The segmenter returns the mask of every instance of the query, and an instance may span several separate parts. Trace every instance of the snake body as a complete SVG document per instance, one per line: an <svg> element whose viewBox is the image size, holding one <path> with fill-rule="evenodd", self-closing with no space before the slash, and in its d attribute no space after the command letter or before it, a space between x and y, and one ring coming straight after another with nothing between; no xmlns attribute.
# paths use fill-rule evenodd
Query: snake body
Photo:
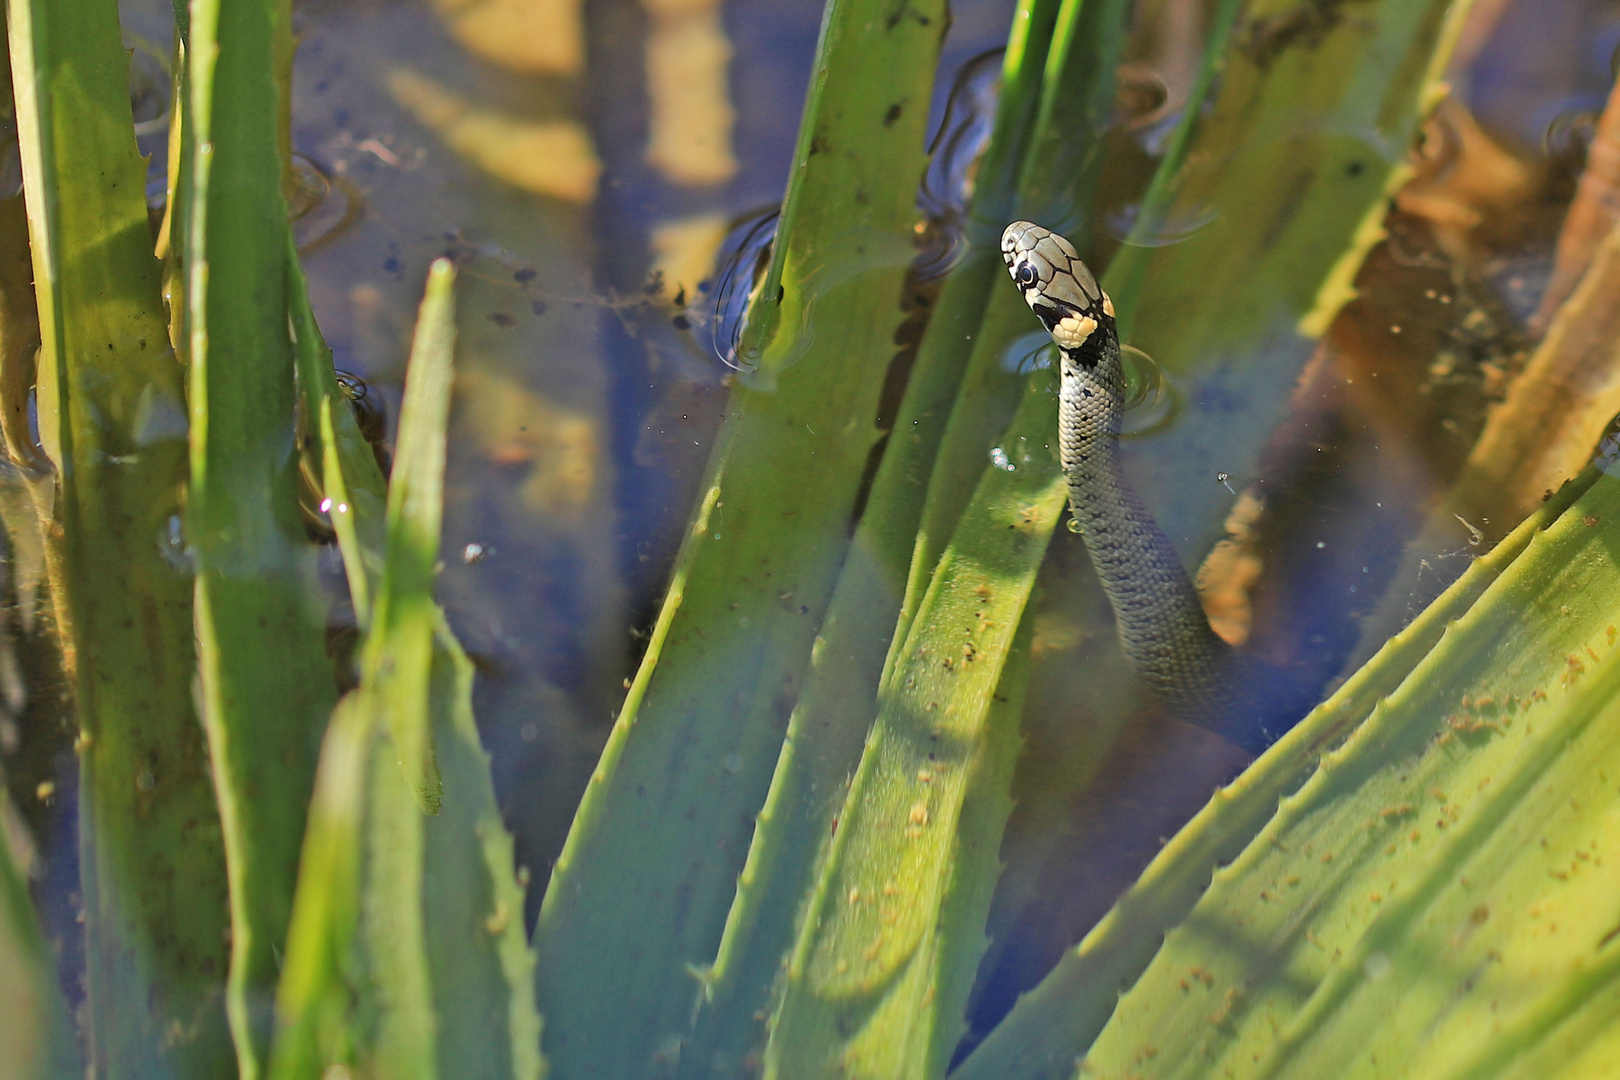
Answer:
<svg viewBox="0 0 1620 1080"><path fill-rule="evenodd" d="M1022 220L1007 227L1000 245L1010 275L1060 351L1059 442L1061 465L1068 481L1071 509L1113 611L1124 654L1144 681L1185 718L1220 731L1252 750L1264 744L1262 721L1243 675L1248 661L1212 631L1190 578L1171 543L1125 479L1117 446L1125 403L1125 379L1112 302L1067 240L1043 227Z"/></svg>

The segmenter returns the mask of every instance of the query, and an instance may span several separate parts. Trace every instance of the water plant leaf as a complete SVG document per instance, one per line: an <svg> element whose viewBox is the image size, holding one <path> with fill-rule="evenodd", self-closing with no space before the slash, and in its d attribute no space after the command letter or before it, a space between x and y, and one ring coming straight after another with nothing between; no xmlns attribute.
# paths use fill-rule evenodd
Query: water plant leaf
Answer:
<svg viewBox="0 0 1620 1080"><path fill-rule="evenodd" d="M267 1076L279 1080L321 1076L328 1064L355 1061L360 1034L351 1028L349 1016L358 976L355 939L360 907L360 883L368 769L372 748L373 718L355 694L343 697L333 711L324 737L302 850L299 883L287 938L286 959L277 993L277 1028Z"/></svg>
<svg viewBox="0 0 1620 1080"><path fill-rule="evenodd" d="M763 1047L766 1015L814 880L817 860L830 834L870 725L883 661L898 613L926 481L988 291L1001 272L994 240L976 223L1004 218L1011 185L1038 110L1047 50L1058 16L1059 0L1024 0L1014 15L995 130L979 167L963 258L943 284L866 505L818 635L818 645L793 712L714 963L704 980L701 1007L681 1056L682 1074L696 1080L733 1069Z"/></svg>
<svg viewBox="0 0 1620 1080"><path fill-rule="evenodd" d="M1171 247L1126 246L1103 277L1126 327L1169 369L1196 377L1188 393L1201 401L1226 401L1215 388L1232 379L1238 411L1280 416L1282 397L1327 318L1350 295L1345 284L1379 232L1385 193L1406 173L1398 156L1367 142L1372 133L1402 132L1401 147L1435 97L1436 81L1464 13L1462 7L1435 3L1422 8L1385 3L1354 26L1336 23L1311 40L1274 34L1285 5L1246 10L1234 26L1236 7L1222 8L1232 43L1220 65L1221 87L1207 116L1181 130L1146 199L1137 229L1144 230L1179 206L1209 205L1223 208L1203 231ZM1133 478L1173 541L1189 552L1205 547L1219 520L1220 499L1188 461L1247 461L1257 452L1266 421L1232 424L1225 416L1219 424L1191 419L1158 438L1133 441L1126 459ZM1337 126L1299 131L1297 104L1309 100L1367 137L1344 140ZM1035 443L1053 429L1050 413L1032 427L1010 428L1001 445ZM1285 147L1310 154L1313 167L1270 167ZM1271 219L1268 244L1258 244L1247 230ZM1247 209L1234 221L1221 226L1227 204ZM1254 202L1255 189L1274 184L1270 194ZM1377 173L1376 183L1361 184L1367 172ZM1147 320L1145 312L1175 314ZM1135 954L1121 969L1146 958ZM1027 393L1044 393L1036 382Z"/></svg>
<svg viewBox="0 0 1620 1080"><path fill-rule="evenodd" d="M925 581L928 589L902 611L877 698L877 716L842 811L791 961L767 1056L768 1070L871 1076L942 1076L964 1027L963 1010L985 945L983 928L998 871L1000 838L1011 803L1008 794L1017 739L1018 710L1004 703L1021 700L1024 671L1002 672L1012 643L1067 490L1055 463L1052 375L1033 375L1011 430L1032 433L1000 442L1004 463L986 470L984 444L972 435L997 409L986 408L976 388L999 375L1003 384L1021 382L998 371L1008 325L1003 321L990 348L975 340L964 386L938 454L912 562L912 582ZM1114 95L1112 56L1123 41L1123 7L1070 4L1063 9L1048 60L1046 95L1018 198L1045 203L1086 198L1073 174L1094 152ZM1077 128L1078 150L1064 143L1047 124ZM955 491L968 476L979 482L964 508ZM956 529L941 553L929 527ZM993 301L978 328L981 335L998 315ZM1083 105L1051 105L1054 94Z"/></svg>
<svg viewBox="0 0 1620 1080"><path fill-rule="evenodd" d="M325 496L357 603L371 595L371 609L356 616L369 629L362 649L361 686L339 703L323 749L278 1008L280 1027L271 1071L278 1080L321 1076L330 1065L355 1065L390 1076L540 1079L544 1072L533 993L533 958L522 923L523 895L471 710L472 668L433 600L454 332L453 267L441 259L431 270L408 374L386 520L376 520L382 501L356 498L356 492L376 492L377 466L330 374L330 359L318 348L301 358L304 391L330 383L318 401ZM401 731L414 742L413 754L433 747L434 792L449 791L424 817L422 772L402 768ZM301 340L317 342L319 333L310 321Z"/></svg>
<svg viewBox="0 0 1620 1080"><path fill-rule="evenodd" d="M1620 481L1591 469L1558 511L1539 513L1504 544L1503 556L1471 569L1439 602L1453 617L1348 740L1332 752L1230 866L1222 870L1119 1007L1088 1053L1088 1068L1116 1072L1151 1043L1166 1076L1284 1077L1368 1073L1393 1060L1417 1075L1444 1077L1587 1075L1611 1052L1617 960L1612 868L1614 781L1610 775L1620 731L1612 618L1620 580L1613 557ZM1272 803L1273 793L1238 784L1228 793L1232 803Z"/></svg>
<svg viewBox="0 0 1620 1080"><path fill-rule="evenodd" d="M408 393L402 403L398 444L388 492L385 566L372 615L373 626L362 652L362 681L385 699L391 735L407 780L425 812L437 813L441 795L427 708L433 636L438 617L433 591L442 521L445 430L448 417L455 334L452 264L441 258L430 269L407 372Z"/></svg>
<svg viewBox="0 0 1620 1080"><path fill-rule="evenodd" d="M89 1066L106 1077L215 1076L230 1070L233 1053L217 986L227 958L226 873L206 747L191 699L194 668L192 587L177 525L187 465L183 374L169 347L143 194L145 169L134 140L125 53L113 0L37 0L6 5L7 31L39 322L38 423L41 441L56 470L56 480L30 486L49 541L44 565L78 723L80 866L85 936L86 1048ZM26 412L26 401L8 400L3 407Z"/></svg>
<svg viewBox="0 0 1620 1080"><path fill-rule="evenodd" d="M816 634L850 543L851 517L879 431L875 424L912 247L928 100L945 18L944 4L833 0L827 11L777 243L742 340L743 362L692 525L646 653L552 874L536 930L538 996L546 1024L546 1051L559 1077L650 1076L674 1070L702 985L696 978L715 957L757 812L763 804Z"/></svg>
<svg viewBox="0 0 1620 1080"><path fill-rule="evenodd" d="M946 551L878 700L878 715L847 797L787 974L787 985L767 1052L767 1076L942 1077L963 1027L962 1012L983 945L984 920L999 860L999 837L1011 804L1007 794L1017 749L1019 709L991 707L1048 536L1039 525L1057 519L1067 490L1041 469L987 473L963 519L994 526L960 534ZM1030 453L1052 454L1043 444Z"/></svg>
<svg viewBox="0 0 1620 1080"><path fill-rule="evenodd" d="M191 483L185 524L197 565L196 602L202 713L210 745L231 876L232 954L227 1000L243 1080L261 1077L269 1047L271 1002L292 907L300 844L320 740L336 696L331 665L324 653L324 608L314 585L314 561L297 512L293 348L287 319L287 212L281 191L283 149L279 137L285 103L277 86L279 40L291 34L286 0L199 1L191 6L177 247L185 281L181 337L190 369Z"/></svg>
<svg viewBox="0 0 1620 1080"><path fill-rule="evenodd" d="M977 467L984 478L958 521L907 632L904 618L879 699L878 718L839 823L826 871L789 971L788 987L768 1057L779 1069L813 1059L823 1071L849 1070L875 1076L918 1066L927 1055L895 1053L908 1044L897 1021L926 1028L932 994L943 988L916 973L930 966L931 920L942 898L958 885L971 892L975 875L987 880L997 867L951 847L951 825L970 809L966 785L929 781L920 798L917 785L942 753L959 769L997 739L985 725L997 664L1020 617L1065 494L1052 449L1054 400L1049 375L1028 380L1019 414L999 444L1005 461ZM1236 112L1251 137L1265 132L1273 114L1252 108L1252 87L1232 78L1232 55L1222 53L1239 9L1223 5L1200 81L1207 88L1219 67L1227 71L1212 116ZM965 393L958 409L973 414L945 433L930 503L949 506L964 447L984 446L979 396ZM1159 177L1146 205L1149 219L1186 196L1185 169L1196 141L1216 136L1185 122ZM1364 200L1346 203L1340 191L1305 200L1306 208L1350 234L1378 189L1369 189ZM1411 47L1427 72L1436 35L1398 36L1437 27L1418 18L1415 27L1397 18L1395 48ZM1124 281L1124 295L1139 300L1140 255L1111 268L1108 278ZM1017 551L992 551L984 545L1007 530L1028 530L1033 542ZM1343 70L1330 68L1320 73L1316 93L1330 97L1348 91ZM887 907L871 892L881 881L883 890L916 901ZM939 821L942 840L925 844L920 824ZM1261 97L1279 103L1289 81L1280 77ZM1315 281L1328 281L1334 262L1318 257ZM1418 97L1411 92L1405 120L1415 125ZM916 558L927 559L928 512ZM1304 341L1287 350L1296 363L1303 359ZM1216 286L1186 303L1209 303ZM1253 42L1236 36L1238 55ZM933 516L949 525L947 509Z"/></svg>
<svg viewBox="0 0 1620 1080"><path fill-rule="evenodd" d="M1337 746L1410 676L1415 667L1525 549L1538 531L1568 508L1590 481L1591 475L1565 489L1537 516L1472 565L1471 569L1342 686L1256 762L1229 788L1221 790L1173 839L1117 904L962 1064L955 1075L971 1080L1008 1076L1066 1078L1114 1010L1120 992L1152 959L1165 935L1184 919L1208 886L1213 869L1233 861L1274 814L1279 801L1299 788L1325 752Z"/></svg>

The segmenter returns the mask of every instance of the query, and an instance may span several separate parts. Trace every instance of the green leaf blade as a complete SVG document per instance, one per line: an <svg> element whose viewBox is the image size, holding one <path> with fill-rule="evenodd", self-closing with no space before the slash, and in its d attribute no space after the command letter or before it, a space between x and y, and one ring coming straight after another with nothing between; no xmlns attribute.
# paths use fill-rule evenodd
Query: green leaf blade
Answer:
<svg viewBox="0 0 1620 1080"><path fill-rule="evenodd" d="M554 870L537 927L537 994L546 1023L546 1052L559 1077L674 1073L707 969L717 952L757 814L764 802L819 625L850 544L850 519L878 432L875 422L912 247L916 189L923 170L925 115L944 19L944 5L932 2L900 9L870 0L837 0L829 10L775 253L742 349L753 370L739 377L696 516L643 662ZM784 475L796 476L793 503L783 507L777 498Z"/></svg>
<svg viewBox="0 0 1620 1080"><path fill-rule="evenodd" d="M990 730L991 705L1051 529L1067 495L1053 468L1023 467L988 471L963 518L976 527L959 531L943 558L878 700L878 714L845 803L788 971L786 988L767 1051L768 1075L858 1076L866 1078L942 1077L964 1018L938 1012L963 1005L977 965L999 844L984 842L999 831L1011 804L1006 795L1017 744L1016 711L994 710L1004 729ZM976 822L974 849L965 848L957 828L965 816Z"/></svg>
<svg viewBox="0 0 1620 1080"><path fill-rule="evenodd" d="M180 211L180 254L186 277L182 324L189 365L192 475L186 530L197 561L196 599L203 720L209 739L232 882L232 961L226 996L243 1080L261 1077L270 1050L273 996L293 904L297 866L321 736L337 695L324 647L325 612L314 583L314 561L297 512L294 358L288 326L286 208L281 192L282 154L278 136L284 104L276 85L277 42L289 34L289 9L277 0L198 0L191 9Z"/></svg>
<svg viewBox="0 0 1620 1080"><path fill-rule="evenodd" d="M1596 1015L1613 1016L1611 988L1620 974L1613 942L1612 871L1597 862L1613 843L1611 763L1620 747L1611 615L1620 583L1605 532L1587 523L1608 520L1620 506L1620 482L1599 476L1566 513L1529 523L1530 539L1342 748L1333 752L1231 866L1219 873L1184 925L1174 932L1090 1052L1096 1068L1113 1068L1150 1027L1169 1060L1195 1056L1210 1073L1184 1068L1174 1075L1311 1076L1330 1066L1340 1075L1372 1075L1379 1060L1402 1062L1416 1074L1441 1077L1520 1075L1530 1060L1557 1076L1579 1045L1557 1034L1565 1023L1589 1029ZM1208 973L1204 990L1183 995L1178 983L1192 966ZM1193 1010L1218 997L1218 1024Z"/></svg>
<svg viewBox="0 0 1620 1080"><path fill-rule="evenodd" d="M280 996L282 1030L276 1049L276 1080L304 1080L335 1064L396 1076L540 1080L545 1071L533 994L534 958L523 927L523 885L513 873L511 838L504 829L471 709L473 670L433 599L441 525L445 435L454 350L454 272L442 261L430 274L408 375L386 520L376 463L331 379L329 354L314 349L300 361L307 406L317 392L326 497L362 625L369 627L362 650L361 687L340 703L321 766L347 778L349 789L320 787L306 845L294 937ZM421 773L409 765L426 748L431 754L433 804L424 805ZM319 341L312 321L300 339ZM402 751L399 732L416 743ZM340 719L350 734L337 741Z"/></svg>
<svg viewBox="0 0 1620 1080"><path fill-rule="evenodd" d="M86 1051L89 1066L108 1076L213 1075L230 1068L233 1054L216 984L227 959L226 870L208 759L190 692L194 669L192 587L177 540L187 462L183 374L169 347L144 197L145 165L136 149L117 6L109 0L53 0L7 4L7 40L23 173L40 338L37 405L40 441L57 472L28 485L47 540L44 565L79 729L79 853L85 933ZM7 380L7 413L27 417L26 379Z"/></svg>
<svg viewBox="0 0 1620 1080"><path fill-rule="evenodd" d="M455 341L454 270L448 260L440 259L431 267L409 364L396 453L388 494L386 564L363 657L363 679L382 696L393 741L409 784L424 812L437 813L442 797L428 709L431 661L438 611L433 595L442 519L445 442Z"/></svg>

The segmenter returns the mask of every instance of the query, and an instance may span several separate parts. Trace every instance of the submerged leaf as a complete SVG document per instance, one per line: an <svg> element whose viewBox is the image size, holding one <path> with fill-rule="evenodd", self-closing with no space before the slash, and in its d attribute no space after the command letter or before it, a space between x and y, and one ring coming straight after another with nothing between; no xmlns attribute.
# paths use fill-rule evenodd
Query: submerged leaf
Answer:
<svg viewBox="0 0 1620 1080"><path fill-rule="evenodd" d="M1223 869L1120 1006L1087 1055L1087 1067L1110 1076L1154 1047L1159 1076L1303 1077L1374 1074L1382 1060L1411 1075L1442 1077L1587 1075L1613 1052L1620 950L1616 943L1615 787L1620 777L1620 679L1613 612L1620 606L1620 567L1612 556L1620 513L1620 479L1588 473L1581 496L1556 517L1539 515L1510 543L1506 567L1475 568L1492 578L1342 747L1333 751L1232 865ZM1242 780L1222 796L1232 803L1268 801ZM1473 570L1451 592L1479 589Z"/></svg>

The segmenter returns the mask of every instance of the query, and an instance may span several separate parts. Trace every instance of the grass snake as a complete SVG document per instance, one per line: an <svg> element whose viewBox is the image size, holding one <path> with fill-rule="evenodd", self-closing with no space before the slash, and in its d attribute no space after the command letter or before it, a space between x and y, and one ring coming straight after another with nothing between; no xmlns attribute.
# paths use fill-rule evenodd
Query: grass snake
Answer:
<svg viewBox="0 0 1620 1080"><path fill-rule="evenodd" d="M1070 494L1070 508L1114 613L1123 653L1141 677L1184 719L1212 729L1254 752L1269 742L1267 728L1282 710L1298 713L1286 694L1266 693L1286 680L1269 677L1265 664L1234 649L1212 631L1195 589L1173 546L1125 478L1118 448L1126 385L1112 302L1066 239L1038 225L1019 220L1006 228L1000 248L1012 279L1057 346L1060 356L1059 451Z"/></svg>

